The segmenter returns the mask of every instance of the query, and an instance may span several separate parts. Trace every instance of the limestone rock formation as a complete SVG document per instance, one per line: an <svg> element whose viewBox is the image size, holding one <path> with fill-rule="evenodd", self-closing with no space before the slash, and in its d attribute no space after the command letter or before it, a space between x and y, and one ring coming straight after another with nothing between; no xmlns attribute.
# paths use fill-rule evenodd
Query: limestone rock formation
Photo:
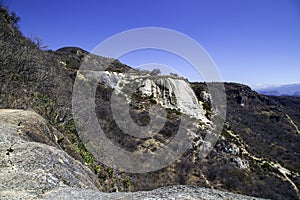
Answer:
<svg viewBox="0 0 300 200"><path fill-rule="evenodd" d="M90 71L82 70L77 73L77 78L86 81L96 80L107 87L112 88L128 96L129 100L131 93L136 92L140 93L141 97L146 98L146 97L151 98L163 107L178 110L182 113L203 121L209 123L209 120L205 116L205 112L203 108L199 103L197 98L193 90L187 80L182 78L177 77L163 76L150 76L150 74L144 74L135 70L132 70L126 74L122 73L113 72L105 71ZM133 84L136 87L131 91L126 91L127 87L128 86L132 87Z"/></svg>
<svg viewBox="0 0 300 200"><path fill-rule="evenodd" d="M35 198L47 191L51 190L58 187L73 187L85 189L97 189L97 180L89 169L81 163L70 156L66 152L62 151L56 143L57 139L56 131L39 115L31 111L13 110L0 110L0 153L1 157L0 166L0 199L18 199L22 197L26 199L31 198Z"/></svg>

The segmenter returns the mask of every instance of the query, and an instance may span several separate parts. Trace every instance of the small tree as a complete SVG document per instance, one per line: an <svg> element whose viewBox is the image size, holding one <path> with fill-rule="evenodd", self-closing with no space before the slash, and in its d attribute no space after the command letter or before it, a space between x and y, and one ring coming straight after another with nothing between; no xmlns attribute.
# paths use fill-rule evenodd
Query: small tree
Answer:
<svg viewBox="0 0 300 200"><path fill-rule="evenodd" d="M21 18L18 16L17 16L15 12L10 12L8 8L9 7L4 6L1 0L0 3L0 10L7 22L11 24L13 27L18 28L19 28L18 23L20 22Z"/></svg>
<svg viewBox="0 0 300 200"><path fill-rule="evenodd" d="M178 74L176 73L170 73L171 76L178 77Z"/></svg>
<svg viewBox="0 0 300 200"><path fill-rule="evenodd" d="M11 22L13 26L18 27L18 23L20 22L21 18L18 16L17 16L15 12L11 12L10 16Z"/></svg>
<svg viewBox="0 0 300 200"><path fill-rule="evenodd" d="M37 45L40 49L47 49L48 47L48 46L44 44L44 42L42 38L36 35L32 35L31 37L31 41Z"/></svg>
<svg viewBox="0 0 300 200"><path fill-rule="evenodd" d="M157 75L161 74L161 73L160 69L153 69L150 73L150 75L155 75L153 76Z"/></svg>

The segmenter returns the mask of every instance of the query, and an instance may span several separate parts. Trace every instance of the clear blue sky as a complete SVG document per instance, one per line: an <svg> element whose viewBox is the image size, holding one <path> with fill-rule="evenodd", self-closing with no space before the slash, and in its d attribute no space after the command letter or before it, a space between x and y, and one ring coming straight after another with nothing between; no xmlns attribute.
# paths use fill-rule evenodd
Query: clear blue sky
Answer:
<svg viewBox="0 0 300 200"><path fill-rule="evenodd" d="M92 0L88 1L76 0L3 0L4 4L17 13L21 18L20 27L23 33L29 37L33 34L40 36L52 50L65 46L77 46L90 51L103 40L115 34L129 29L152 26L157 27L163 27L179 31L193 38L203 46L214 60L224 81L230 81L243 83L251 85L258 84L283 84L300 82L300 0L294 0ZM144 63L155 62L171 65L194 82L197 78L193 72L185 71L184 62L162 52L148 50L144 52L139 52L125 56L120 60L132 66L136 66Z"/></svg>

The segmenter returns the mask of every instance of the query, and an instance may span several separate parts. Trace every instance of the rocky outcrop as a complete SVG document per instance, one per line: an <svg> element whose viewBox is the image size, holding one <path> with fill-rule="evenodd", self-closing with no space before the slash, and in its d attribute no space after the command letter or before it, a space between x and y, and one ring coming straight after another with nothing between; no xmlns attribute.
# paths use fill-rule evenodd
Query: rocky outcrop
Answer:
<svg viewBox="0 0 300 200"><path fill-rule="evenodd" d="M129 102L132 93L136 92L144 98L150 98L157 102L157 103L165 108L173 109L177 110L182 113L190 116L200 120L209 124L209 120L205 116L205 112L202 105L200 105L196 96L193 90L190 86L187 80L182 78L177 77L163 76L150 76L150 74L146 74L140 73L135 70L131 70L131 72L125 73L121 73L106 71L79 71L76 78L86 81L91 81L95 80L104 85L111 88L115 89L117 93L123 92L122 93L128 96ZM127 88L135 86L131 91Z"/></svg>
<svg viewBox="0 0 300 200"><path fill-rule="evenodd" d="M97 199L110 200L130 200L134 199L145 200L171 200L175 199L194 200L221 200L225 199L230 200L258 200L259 198L250 197L221 191L190 186L182 186L177 186L164 187L149 191L143 191L131 193L103 193L97 192L90 190L81 190L72 188L64 189L57 190L50 193L46 193L43 197L46 199L92 199L99 200Z"/></svg>
<svg viewBox="0 0 300 200"><path fill-rule="evenodd" d="M139 89L143 96L149 97L153 96L155 100L163 106L167 108L175 109L179 109L183 113L201 120L208 122L204 115L204 110L199 104L197 98L194 93L194 92L187 81L183 79L172 77L173 78L167 77L158 77L152 80L150 79L143 81Z"/></svg>
<svg viewBox="0 0 300 200"><path fill-rule="evenodd" d="M58 188L73 187L85 189L92 189L97 190L97 180L93 173L84 165L70 156L65 152L61 150L57 144L57 132L42 118L37 114L31 111L13 110L0 110L0 154L1 158L0 165L0 199L18 199L22 197L26 199L38 197L44 193L53 189Z"/></svg>

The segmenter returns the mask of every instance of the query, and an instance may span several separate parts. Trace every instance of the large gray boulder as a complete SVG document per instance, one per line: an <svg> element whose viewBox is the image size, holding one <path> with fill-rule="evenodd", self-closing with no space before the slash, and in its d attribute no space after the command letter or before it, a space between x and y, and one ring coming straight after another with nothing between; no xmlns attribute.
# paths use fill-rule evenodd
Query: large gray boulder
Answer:
<svg viewBox="0 0 300 200"><path fill-rule="evenodd" d="M90 189L97 190L96 184L96 180L89 168L70 156L65 152L61 150L56 142L57 134L41 116L33 112L18 110L0 110L0 195L0 199L4 199L35 198L39 197L44 193L53 189L60 188L72 187L80 189ZM36 143L34 140L40 140Z"/></svg>

